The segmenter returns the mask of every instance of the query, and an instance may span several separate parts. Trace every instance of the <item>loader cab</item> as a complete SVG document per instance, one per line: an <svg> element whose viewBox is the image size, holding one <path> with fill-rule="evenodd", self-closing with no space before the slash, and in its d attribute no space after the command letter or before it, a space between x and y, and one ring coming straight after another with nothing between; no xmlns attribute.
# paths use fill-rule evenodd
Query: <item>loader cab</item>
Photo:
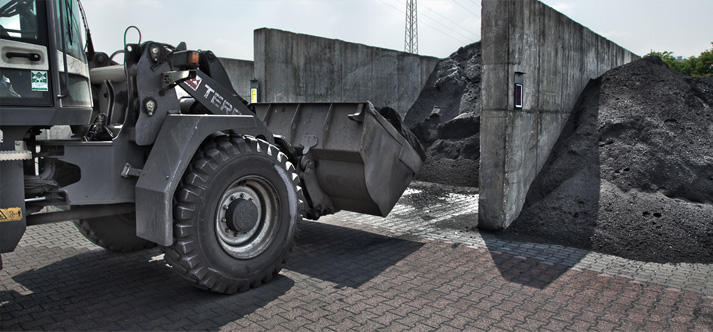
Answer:
<svg viewBox="0 0 713 332"><path fill-rule="evenodd" d="M86 32L78 0L0 0L0 119L3 124L22 125L67 125L88 123L91 112L92 104L87 57L85 53L86 39Z"/></svg>

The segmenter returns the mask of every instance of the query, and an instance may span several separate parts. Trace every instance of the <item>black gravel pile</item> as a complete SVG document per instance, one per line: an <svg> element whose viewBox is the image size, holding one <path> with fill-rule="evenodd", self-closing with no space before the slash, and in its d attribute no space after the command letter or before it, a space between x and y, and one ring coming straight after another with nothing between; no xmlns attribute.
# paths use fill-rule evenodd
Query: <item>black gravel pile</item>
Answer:
<svg viewBox="0 0 713 332"><path fill-rule="evenodd" d="M478 42L461 48L449 57L439 62L431 74L419 97L407 114L404 121L416 135L426 150L427 159L422 169L416 178L425 181L464 186L478 186L479 147L480 86L481 80L481 54L480 43Z"/></svg>
<svg viewBox="0 0 713 332"><path fill-rule="evenodd" d="M713 78L695 78L672 71L657 58L645 58L607 72L585 89L547 163L531 188L521 215L503 234L521 239L558 243L613 254L632 259L659 262L713 262Z"/></svg>

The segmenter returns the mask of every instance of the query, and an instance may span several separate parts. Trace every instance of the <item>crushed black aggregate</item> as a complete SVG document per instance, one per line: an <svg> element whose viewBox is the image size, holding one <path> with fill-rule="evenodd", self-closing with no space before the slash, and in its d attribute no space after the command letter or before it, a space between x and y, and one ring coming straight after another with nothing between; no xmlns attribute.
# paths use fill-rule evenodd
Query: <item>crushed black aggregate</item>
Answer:
<svg viewBox="0 0 713 332"><path fill-rule="evenodd" d="M672 71L657 58L648 57L612 70L590 83L583 93L548 161L531 188L521 215L507 230L497 233L504 237L556 243L598 251L632 259L656 262L684 262L713 263L713 108L713 78L695 78Z"/></svg>
<svg viewBox="0 0 713 332"><path fill-rule="evenodd" d="M465 186L478 186L479 150L480 82L481 69L480 42L463 47L436 65L419 97L407 114L404 120L425 148L427 157L422 169L416 178L420 180L438 183Z"/></svg>

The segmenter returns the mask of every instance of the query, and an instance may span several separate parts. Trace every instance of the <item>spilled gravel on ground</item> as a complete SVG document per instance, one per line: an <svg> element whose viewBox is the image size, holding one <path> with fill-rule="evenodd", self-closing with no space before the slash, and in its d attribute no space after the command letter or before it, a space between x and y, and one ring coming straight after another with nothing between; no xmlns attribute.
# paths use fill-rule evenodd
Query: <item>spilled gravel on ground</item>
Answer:
<svg viewBox="0 0 713 332"><path fill-rule="evenodd" d="M499 234L512 238L559 243L633 259L657 262L713 262L713 108L713 78L695 78L672 71L657 58L645 58L612 70L590 83L583 93L547 163L529 191L523 212L510 228Z"/></svg>

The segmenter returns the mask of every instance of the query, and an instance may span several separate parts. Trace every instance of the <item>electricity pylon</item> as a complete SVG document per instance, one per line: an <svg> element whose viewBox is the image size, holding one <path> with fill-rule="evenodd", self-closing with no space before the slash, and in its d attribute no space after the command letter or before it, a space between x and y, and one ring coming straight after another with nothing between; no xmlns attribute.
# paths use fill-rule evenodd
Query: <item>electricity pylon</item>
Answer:
<svg viewBox="0 0 713 332"><path fill-rule="evenodd" d="M418 34L417 11L417 0L406 0L406 12L405 35L405 52L412 53L418 53Z"/></svg>

